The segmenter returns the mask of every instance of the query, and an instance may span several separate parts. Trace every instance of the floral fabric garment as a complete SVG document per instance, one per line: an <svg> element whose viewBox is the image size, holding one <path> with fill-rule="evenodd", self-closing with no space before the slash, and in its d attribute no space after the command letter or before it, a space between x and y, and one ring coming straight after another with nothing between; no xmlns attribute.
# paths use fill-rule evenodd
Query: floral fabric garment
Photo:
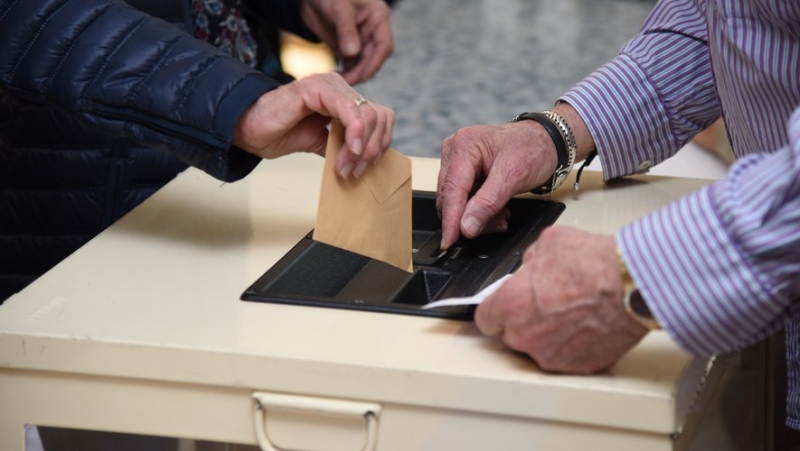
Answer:
<svg viewBox="0 0 800 451"><path fill-rule="evenodd" d="M257 45L243 15L241 0L192 0L192 11L195 29L195 37L210 43L228 54L253 67L257 66Z"/></svg>

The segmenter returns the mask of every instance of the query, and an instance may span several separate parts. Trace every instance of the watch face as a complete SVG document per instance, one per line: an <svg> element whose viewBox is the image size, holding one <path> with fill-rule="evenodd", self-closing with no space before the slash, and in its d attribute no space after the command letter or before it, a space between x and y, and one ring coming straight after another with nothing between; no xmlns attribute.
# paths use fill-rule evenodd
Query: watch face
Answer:
<svg viewBox="0 0 800 451"><path fill-rule="evenodd" d="M653 315L643 298L639 290L634 290L630 295L630 306L634 313L642 318L649 319L654 319Z"/></svg>

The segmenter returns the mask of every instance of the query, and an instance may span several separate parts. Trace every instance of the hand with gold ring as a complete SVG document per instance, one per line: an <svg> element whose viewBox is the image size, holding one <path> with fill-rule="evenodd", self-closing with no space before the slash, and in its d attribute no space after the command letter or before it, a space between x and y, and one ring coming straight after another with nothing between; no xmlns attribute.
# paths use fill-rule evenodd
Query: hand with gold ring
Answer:
<svg viewBox="0 0 800 451"><path fill-rule="evenodd" d="M368 101L356 91L337 73L329 73L310 76L277 88L265 94L241 116L234 133L234 145L267 159L271 159L295 152L311 152L324 155L328 132L326 127L332 118L341 121L345 128L345 144L337 159L336 166L338 173L345 178L352 176L360 177L369 165L377 162L390 145L395 116L393 111L381 105Z"/></svg>

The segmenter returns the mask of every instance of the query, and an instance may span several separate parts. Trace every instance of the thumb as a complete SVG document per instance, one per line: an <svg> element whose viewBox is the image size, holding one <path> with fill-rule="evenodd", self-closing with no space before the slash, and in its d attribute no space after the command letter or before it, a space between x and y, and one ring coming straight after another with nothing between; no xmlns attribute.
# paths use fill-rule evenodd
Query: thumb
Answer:
<svg viewBox="0 0 800 451"><path fill-rule="evenodd" d="M344 57L353 57L359 54L361 50L361 42L356 23L356 13L355 8L351 2L342 2L342 4L335 8L332 14L332 19L336 32L339 50Z"/></svg>
<svg viewBox="0 0 800 451"><path fill-rule="evenodd" d="M514 194L508 181L504 176L500 175L500 171L491 171L486 180L475 194L468 202L464 210L461 221L461 230L463 235L468 238L474 238L480 235L486 227L488 223L501 213L503 208Z"/></svg>

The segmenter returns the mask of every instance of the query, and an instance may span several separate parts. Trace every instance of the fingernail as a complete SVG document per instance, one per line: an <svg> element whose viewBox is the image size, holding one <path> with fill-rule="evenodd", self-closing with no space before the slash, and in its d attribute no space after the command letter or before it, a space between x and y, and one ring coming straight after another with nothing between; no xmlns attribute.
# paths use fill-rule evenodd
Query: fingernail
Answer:
<svg viewBox="0 0 800 451"><path fill-rule="evenodd" d="M365 161L361 161L356 168L354 172L354 176L359 179L363 173L366 169L368 165L369 164Z"/></svg>
<svg viewBox="0 0 800 451"><path fill-rule="evenodd" d="M361 155L362 151L362 142L360 138L359 138L354 141L352 149L352 153L356 155Z"/></svg>
<svg viewBox="0 0 800 451"><path fill-rule="evenodd" d="M445 251L443 250L447 250L449 246L445 244L445 240L444 236L443 236L440 243L440 250Z"/></svg>
<svg viewBox="0 0 800 451"><path fill-rule="evenodd" d="M345 165L340 171L340 174L342 178L347 179L350 175L353 170L353 163L348 162Z"/></svg>
<svg viewBox="0 0 800 451"><path fill-rule="evenodd" d="M357 44L353 41L346 41L342 43L342 50L345 55L349 56L353 56L358 53L358 48Z"/></svg>
<svg viewBox="0 0 800 451"><path fill-rule="evenodd" d="M466 216L462 221L462 227L466 235L471 237L475 237L479 236L483 229L483 225L473 216Z"/></svg>
<svg viewBox="0 0 800 451"><path fill-rule="evenodd" d="M373 164L376 165L378 164L382 157L384 153L385 152L382 152L377 155L377 157L373 160Z"/></svg>

